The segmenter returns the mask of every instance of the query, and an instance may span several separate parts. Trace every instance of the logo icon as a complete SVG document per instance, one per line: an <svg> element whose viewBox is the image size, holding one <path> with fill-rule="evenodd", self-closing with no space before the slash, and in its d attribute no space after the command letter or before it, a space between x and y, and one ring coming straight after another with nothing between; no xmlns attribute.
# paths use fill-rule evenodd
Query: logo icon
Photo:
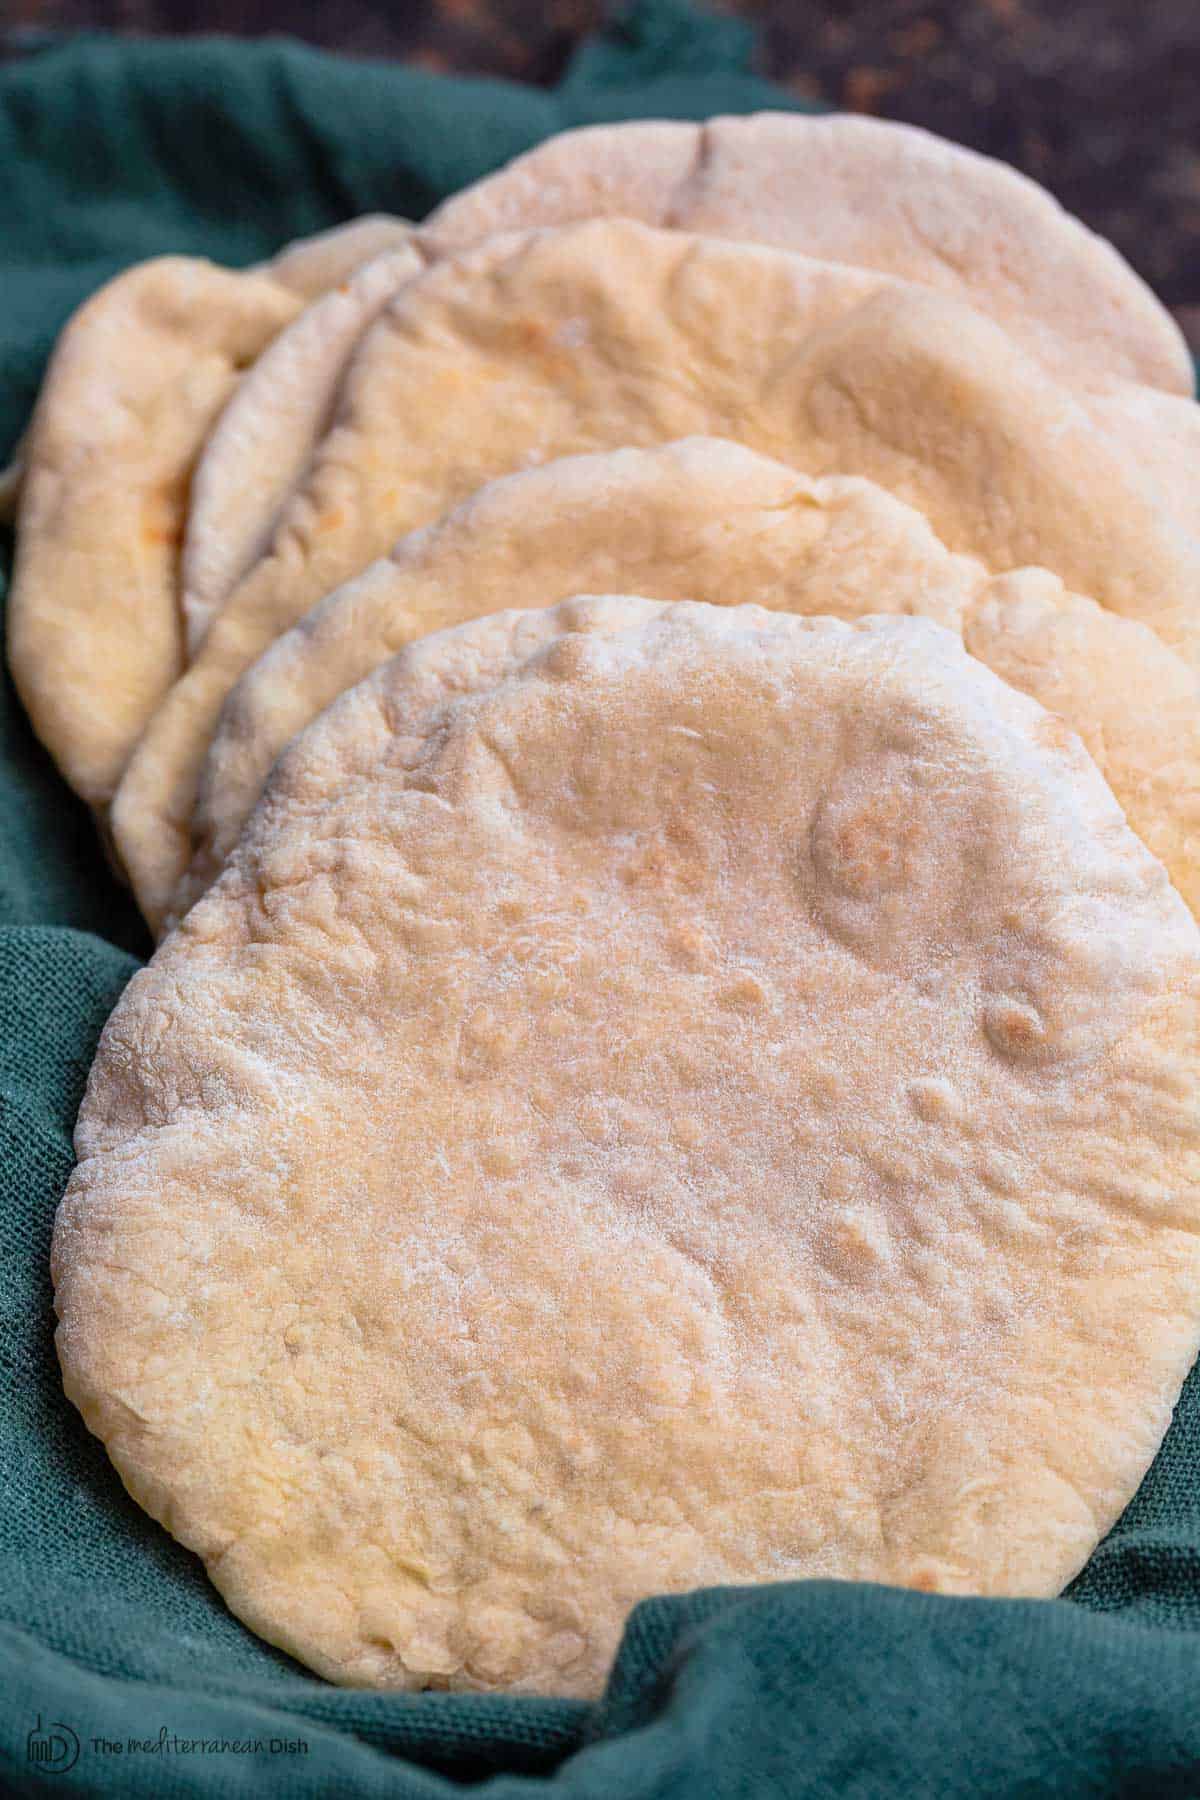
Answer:
<svg viewBox="0 0 1200 1800"><path fill-rule="evenodd" d="M27 1735L27 1761L42 1773L63 1773L71 1769L78 1760L80 1748L78 1737L70 1727L60 1722L54 1722L44 1728L40 1712L35 1726Z"/></svg>

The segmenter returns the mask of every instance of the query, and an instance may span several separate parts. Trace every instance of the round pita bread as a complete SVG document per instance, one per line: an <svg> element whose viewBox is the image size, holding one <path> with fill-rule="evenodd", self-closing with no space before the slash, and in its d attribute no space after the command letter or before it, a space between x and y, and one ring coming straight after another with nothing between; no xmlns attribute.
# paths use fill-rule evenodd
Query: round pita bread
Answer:
<svg viewBox="0 0 1200 1800"><path fill-rule="evenodd" d="M194 258L166 257L132 267L107 284L75 313L58 339L22 451L17 549L8 613L8 652L16 684L36 731L72 787L94 806L104 807L146 722L184 665L178 573L189 477L195 454L245 369L298 313L317 281L344 279L347 256L407 227L376 219L297 244L258 270L236 272Z"/></svg>
<svg viewBox="0 0 1200 1800"><path fill-rule="evenodd" d="M1200 1337L1200 934L1076 739L924 620L813 621L760 611L618 600L488 618L423 641L343 697L289 750L229 869L127 990L106 1029L79 1119L77 1165L55 1225L54 1270L64 1384L137 1500L202 1557L232 1609L255 1629L333 1680L381 1686L598 1692L629 1607L649 1593L712 1583L827 1576L990 1594L1055 1594L1133 1494L1160 1440Z"/></svg>
<svg viewBox="0 0 1200 1800"><path fill-rule="evenodd" d="M1104 604L1139 615L1179 641L1200 642L1200 545L1184 535L1080 408L988 321L953 301L874 272L818 262L786 252L605 220L491 242L408 281L363 341L344 378L334 424L316 451L308 480L283 513L272 549L225 602L192 667L167 698L132 758L114 805L113 826L122 859L147 918L161 921L192 853L191 820L201 767L227 693L255 657L325 594L389 550L394 541L498 475L575 452L652 444L695 433L733 438L813 474L865 475L921 510L949 548L978 556L995 571L1038 563Z"/></svg>
<svg viewBox="0 0 1200 1800"><path fill-rule="evenodd" d="M35 730L72 787L94 806L104 806L152 712L183 668L177 574L188 478L196 450L245 368L302 306L298 297L266 275L235 273L194 259L166 258L137 266L104 287L73 316L58 340L28 433L8 622L8 661Z"/></svg>
<svg viewBox="0 0 1200 1800"><path fill-rule="evenodd" d="M404 538L391 553L311 610L252 665L227 700L206 760L195 817L197 850L165 923L172 924L220 872L281 750L328 704L415 638L512 605L543 608L579 592L627 591L660 600L691 599L717 604L747 600L771 609L852 617L885 612L916 612L958 629L964 604L986 579L981 564L947 552L920 516L870 482L849 478L809 479L786 466L726 441L698 438L649 450L626 449L561 460L490 483L435 524Z"/></svg>
<svg viewBox="0 0 1200 1800"><path fill-rule="evenodd" d="M418 636L512 605L544 607L578 592L627 590L661 600L748 601L775 610L849 618L884 612L915 613L965 633L972 654L1065 719L1092 752L1136 832L1161 860L1193 910L1200 909L1200 685L1194 672L1145 628L1065 591L1057 578L1037 569L991 580L978 562L947 552L920 515L868 481L835 477L814 481L728 441L694 439L651 450L630 449L566 459L491 483L439 522L400 541L393 552L319 604L256 660L228 697L206 760L195 815L196 850L164 923L174 924L220 872L282 749L327 705Z"/></svg>
<svg viewBox="0 0 1200 1800"><path fill-rule="evenodd" d="M240 382L203 446L191 484L182 564L183 606L189 656L194 655L213 617L233 587L265 551L282 506L307 469L313 447L329 426L332 403L344 365L355 344L400 285L425 265L410 240L373 259L310 306L268 346Z"/></svg>
<svg viewBox="0 0 1200 1800"><path fill-rule="evenodd" d="M599 215L624 215L654 225L759 242L882 271L937 289L989 315L1070 387L1124 378L1190 397L1195 376L1186 343L1170 315L1113 247L1074 219L1040 186L1001 163L911 126L856 116L767 115L720 117L703 124L646 121L588 127L553 138L437 208L421 233L439 251L463 248L495 232L533 225L560 225Z"/></svg>
<svg viewBox="0 0 1200 1800"><path fill-rule="evenodd" d="M413 229L407 222L387 215L368 215L344 225L289 244L270 261L256 266L252 273L266 273L286 287L306 298L315 298L346 279L365 260L414 242ZM0 522L7 523L15 518L23 472L24 440L13 448L8 464L0 472Z"/></svg>
<svg viewBox="0 0 1200 1800"><path fill-rule="evenodd" d="M554 139L443 206L410 247L431 257L469 246L494 231L622 213L661 225L702 227L717 235L767 243L895 274L956 295L991 313L1083 399L1099 425L1150 474L1185 529L1200 529L1194 481L1179 452L1200 434L1200 414L1191 402L1112 374L1145 366L1171 387L1190 389L1190 363L1180 364L1177 328L1120 259L1023 178L993 162L911 130L874 121L763 116L695 124L651 122L589 128ZM240 384L232 418L213 434L194 483L185 556L185 599L191 652L231 585L229 569L246 570L245 544L261 548L318 435L311 427L357 341L349 305L295 325L286 355ZM236 500L243 529L231 534L229 515L209 489ZM362 304L362 329L383 303L376 280ZM1017 237L1029 242L1029 267L1012 261ZM293 411L310 386L314 397L303 421ZM1100 345L1092 355L1088 335L1101 321ZM1058 245L1058 258L1046 261L1046 244ZM404 265L394 286L414 271Z"/></svg>

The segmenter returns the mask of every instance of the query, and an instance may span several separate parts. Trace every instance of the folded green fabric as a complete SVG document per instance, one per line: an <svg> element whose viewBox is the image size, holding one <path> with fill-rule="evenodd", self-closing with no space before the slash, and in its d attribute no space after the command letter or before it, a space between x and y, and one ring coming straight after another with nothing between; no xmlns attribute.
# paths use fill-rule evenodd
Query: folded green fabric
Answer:
<svg viewBox="0 0 1200 1800"><path fill-rule="evenodd" d="M962 1601L824 1582L709 1593L642 1606L633 1617L605 1699L595 1707L564 1701L389 1695L332 1689L261 1643L227 1614L194 1559L140 1513L60 1392L47 1261L53 1211L70 1169L73 1117L102 1020L148 946L127 897L109 875L90 821L55 776L6 684L0 702L0 1373L5 1395L0 1427L0 1785L9 1793L183 1794L440 1796L489 1777L488 1796L559 1794L570 1797L1131 1795L1200 1797L1200 1384L1193 1376L1164 1449L1132 1507L1061 1603ZM173 249L250 262L286 239L371 208L418 215L445 194L555 130L587 121L649 115L689 117L789 103L750 74L744 28L657 0L584 49L553 94L332 59L289 45L75 43L0 72L0 453L17 437L57 325L98 282L131 260Z"/></svg>

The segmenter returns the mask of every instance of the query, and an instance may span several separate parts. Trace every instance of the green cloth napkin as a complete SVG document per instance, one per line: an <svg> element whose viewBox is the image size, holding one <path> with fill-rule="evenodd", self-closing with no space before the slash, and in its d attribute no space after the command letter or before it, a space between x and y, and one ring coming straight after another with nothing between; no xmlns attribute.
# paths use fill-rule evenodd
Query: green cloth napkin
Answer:
<svg viewBox="0 0 1200 1800"><path fill-rule="evenodd" d="M605 1698L596 1706L556 1700L387 1695L330 1688L261 1643L227 1614L194 1559L140 1513L59 1389L47 1262L52 1216L71 1166L71 1127L97 1034L147 943L126 896L109 876L88 818L55 776L6 684L0 703L0 1463L0 1784L5 1792L242 1796L439 1796L482 1781L490 1800L552 1792L570 1800L654 1797L1111 1795L1200 1796L1200 1382L1191 1380L1163 1451L1129 1511L1063 1602L956 1601L872 1587L813 1582L649 1602L634 1613ZM689 117L789 103L750 74L744 28L656 0L583 49L554 93L333 59L287 44L78 42L0 71L0 453L17 437L57 326L86 293L125 263L163 251L199 252L238 264L357 211L383 208L419 217L435 200L555 130L589 121L653 115Z"/></svg>

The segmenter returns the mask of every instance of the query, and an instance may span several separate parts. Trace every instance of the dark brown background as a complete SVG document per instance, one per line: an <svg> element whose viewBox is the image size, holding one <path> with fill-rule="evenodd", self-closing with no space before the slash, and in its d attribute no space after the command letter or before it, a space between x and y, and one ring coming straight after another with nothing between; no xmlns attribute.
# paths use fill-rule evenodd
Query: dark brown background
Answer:
<svg viewBox="0 0 1200 1800"><path fill-rule="evenodd" d="M760 71L799 92L842 107L914 122L1011 162L1048 186L1070 209L1112 239L1157 290L1200 350L1200 0L852 0L839 7L802 0L718 0L712 9L737 13L761 26ZM502 75L537 83L554 82L579 38L602 23L611 7L594 0L330 0L0 0L0 53L8 55L80 27L155 34L221 30L249 36L283 32L347 52L408 60L430 68Z"/></svg>

